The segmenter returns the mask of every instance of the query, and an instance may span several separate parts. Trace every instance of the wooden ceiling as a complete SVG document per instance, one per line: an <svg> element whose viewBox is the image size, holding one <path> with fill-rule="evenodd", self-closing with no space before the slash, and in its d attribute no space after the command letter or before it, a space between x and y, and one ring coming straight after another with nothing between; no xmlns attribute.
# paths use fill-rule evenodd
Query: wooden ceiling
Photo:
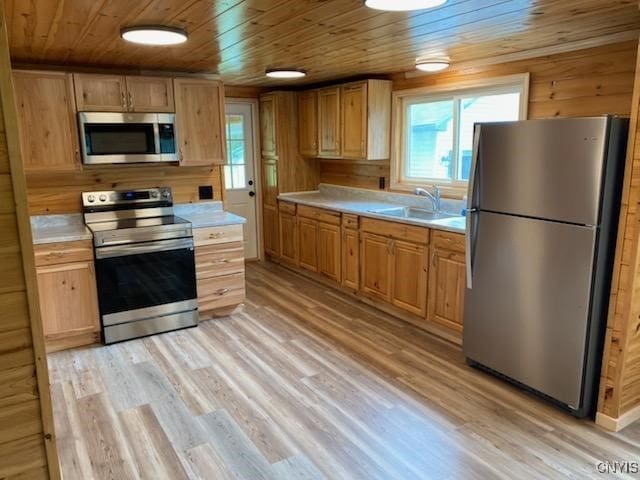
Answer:
<svg viewBox="0 0 640 480"><path fill-rule="evenodd" d="M12 61L22 63L73 66L111 67L141 70L160 70L217 73L229 84L267 86L279 84L264 77L265 68L292 66L306 69L309 75L303 80L286 84L311 83L358 75L388 73L411 70L417 57L429 55L448 55L453 64L506 55L516 55L562 44L579 46L637 38L640 31L640 14L637 0L450 0L445 5L431 10L412 12L382 12L365 7L360 0L5 0ZM159 24L181 27L189 32L189 40L180 46L164 47L137 46L123 41L119 35L120 27L138 24Z"/></svg>

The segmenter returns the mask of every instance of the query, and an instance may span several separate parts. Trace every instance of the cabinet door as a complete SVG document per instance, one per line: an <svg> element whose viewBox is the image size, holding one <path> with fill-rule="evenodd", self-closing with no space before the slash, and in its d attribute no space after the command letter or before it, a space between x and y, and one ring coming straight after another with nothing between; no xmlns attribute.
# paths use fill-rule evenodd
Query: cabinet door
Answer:
<svg viewBox="0 0 640 480"><path fill-rule="evenodd" d="M224 90L222 82L210 80L186 78L176 78L174 80L177 133L181 157L181 164L185 166L204 165L221 165L226 163L224 96Z"/></svg>
<svg viewBox="0 0 640 480"><path fill-rule="evenodd" d="M260 98L260 114L261 136L261 142L262 154L264 157L277 158L276 127L276 100L274 96L268 95Z"/></svg>
<svg viewBox="0 0 640 480"><path fill-rule="evenodd" d="M336 282L340 283L341 279L341 226L320 222L318 224L317 245L318 271L326 277Z"/></svg>
<svg viewBox="0 0 640 480"><path fill-rule="evenodd" d="M318 156L322 157L340 157L340 87L332 87L318 90L318 126L319 148Z"/></svg>
<svg viewBox="0 0 640 480"><path fill-rule="evenodd" d="M393 274L392 303L398 307L420 316L426 315L428 268L428 251L426 246L395 240L392 245L393 263Z"/></svg>
<svg viewBox="0 0 640 480"><path fill-rule="evenodd" d="M126 76L127 98L128 105L130 111L139 112L175 112L172 79L167 77L140 77Z"/></svg>
<svg viewBox="0 0 640 480"><path fill-rule="evenodd" d="M391 250L392 244L390 239L370 233L362 232L361 234L360 255L361 275L360 279L361 283L360 288L362 292L382 299L389 302L391 299L392 263Z"/></svg>
<svg viewBox="0 0 640 480"><path fill-rule="evenodd" d="M80 74L73 74L76 102L78 111L124 112L128 110L128 105L126 93L126 82L124 76L114 75Z"/></svg>
<svg viewBox="0 0 640 480"><path fill-rule="evenodd" d="M281 211L279 214L280 240L280 252L281 260L296 266L298 262L297 250L298 246L297 233L297 222L295 216Z"/></svg>
<svg viewBox="0 0 640 480"><path fill-rule="evenodd" d="M265 158L262 158L262 182L263 202L265 205L269 205L273 207L277 206L278 187L277 170L277 166L274 160Z"/></svg>
<svg viewBox="0 0 640 480"><path fill-rule="evenodd" d="M30 72L14 71L15 95L19 126L19 131L25 171L40 171L47 172L80 170L77 127L75 119L72 78L70 74L55 72Z"/></svg>
<svg viewBox="0 0 640 480"><path fill-rule="evenodd" d="M44 333L47 343L55 342L60 346L61 339L80 336L85 341L75 342L69 341L68 347L84 344L93 343L99 339L100 323L95 279L94 262L90 261L44 267L38 267L37 272L37 278L40 296L40 303Z"/></svg>
<svg viewBox="0 0 640 480"><path fill-rule="evenodd" d="M317 156L318 152L318 146L317 141L318 133L317 122L318 118L317 103L317 92L314 90L310 91L299 93L298 100L299 144L300 154L308 156Z"/></svg>
<svg viewBox="0 0 640 480"><path fill-rule="evenodd" d="M367 82L346 86L341 88L341 134L342 146L341 157L347 158L362 159L366 158L367 126Z"/></svg>
<svg viewBox="0 0 640 480"><path fill-rule="evenodd" d="M461 333L463 324L464 302L466 283L465 256L463 253L432 248L430 253L431 261L429 276L428 306L427 321L435 322L457 331Z"/></svg>
<svg viewBox="0 0 640 480"><path fill-rule="evenodd" d="M342 284L346 287L358 290L359 286L359 237L358 230L350 229L343 229L342 242Z"/></svg>
<svg viewBox="0 0 640 480"><path fill-rule="evenodd" d="M317 272L318 268L317 240L318 234L318 221L298 217L298 225L299 245L298 249L299 255L299 266L310 271Z"/></svg>
<svg viewBox="0 0 640 480"><path fill-rule="evenodd" d="M263 206L263 235L264 249L267 254L273 257L279 257L279 224L277 208L265 205Z"/></svg>

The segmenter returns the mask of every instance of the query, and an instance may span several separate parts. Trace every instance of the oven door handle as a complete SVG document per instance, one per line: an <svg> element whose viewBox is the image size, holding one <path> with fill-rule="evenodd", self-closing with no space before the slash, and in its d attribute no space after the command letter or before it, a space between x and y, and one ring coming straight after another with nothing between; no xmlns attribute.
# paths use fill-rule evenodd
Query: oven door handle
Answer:
<svg viewBox="0 0 640 480"><path fill-rule="evenodd" d="M159 252L194 248L193 238L182 238L180 239L161 240L152 242L128 244L96 248L95 253L96 259L102 259Z"/></svg>

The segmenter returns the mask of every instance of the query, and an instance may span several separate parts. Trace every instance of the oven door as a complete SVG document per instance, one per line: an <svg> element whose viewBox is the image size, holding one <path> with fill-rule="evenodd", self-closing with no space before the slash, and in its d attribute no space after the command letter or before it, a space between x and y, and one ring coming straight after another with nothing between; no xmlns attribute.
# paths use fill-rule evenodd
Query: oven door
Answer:
<svg viewBox="0 0 640 480"><path fill-rule="evenodd" d="M193 239L187 238L96 248L96 273L100 311L102 319L103 327L154 317L173 314L197 309L197 299Z"/></svg>

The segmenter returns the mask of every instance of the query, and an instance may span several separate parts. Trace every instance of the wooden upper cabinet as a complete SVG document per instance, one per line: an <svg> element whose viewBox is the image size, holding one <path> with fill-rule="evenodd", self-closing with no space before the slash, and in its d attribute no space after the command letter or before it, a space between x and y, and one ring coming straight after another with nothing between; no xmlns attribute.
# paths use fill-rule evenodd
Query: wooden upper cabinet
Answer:
<svg viewBox="0 0 640 480"><path fill-rule="evenodd" d="M129 110L136 112L175 112L172 78L167 77L144 77L128 76L126 79L127 99Z"/></svg>
<svg viewBox="0 0 640 480"><path fill-rule="evenodd" d="M342 147L341 156L345 158L364 159L367 155L366 147L367 137L367 83L363 82L357 84L345 86L341 88L341 129Z"/></svg>
<svg viewBox="0 0 640 480"><path fill-rule="evenodd" d="M126 83L125 77L120 75L110 75L88 74L77 73L72 75L74 80L76 102L78 111L124 112L128 110Z"/></svg>
<svg viewBox="0 0 640 480"><path fill-rule="evenodd" d="M219 81L189 78L175 78L174 82L176 115L178 143L181 156L181 164L185 166L206 165L221 165L226 163L224 92L223 84Z"/></svg>
<svg viewBox="0 0 640 480"><path fill-rule="evenodd" d="M72 78L70 74L58 72L15 71L13 75L21 145L25 170L29 172L38 171L47 172L80 170L77 127L75 115Z"/></svg>
<svg viewBox="0 0 640 480"><path fill-rule="evenodd" d="M336 158L340 156L340 123L341 119L340 108L340 87L331 87L318 90L318 140L319 144L318 153L318 157L327 157Z"/></svg>
<svg viewBox="0 0 640 480"><path fill-rule="evenodd" d="M318 110L317 105L318 99L318 95L316 90L299 93L298 100L298 116L299 144L300 154L308 156L318 156Z"/></svg>
<svg viewBox="0 0 640 480"><path fill-rule="evenodd" d="M261 139L262 157L277 158L278 154L276 136L276 97L272 95L263 95L260 99L260 115Z"/></svg>

